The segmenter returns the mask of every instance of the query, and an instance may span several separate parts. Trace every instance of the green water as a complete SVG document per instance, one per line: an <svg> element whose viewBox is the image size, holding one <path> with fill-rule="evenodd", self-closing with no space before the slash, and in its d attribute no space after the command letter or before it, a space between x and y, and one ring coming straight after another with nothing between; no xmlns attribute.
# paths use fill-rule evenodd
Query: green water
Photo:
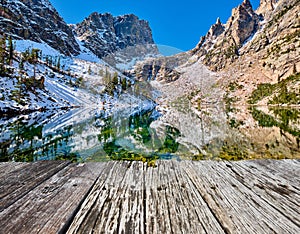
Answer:
<svg viewBox="0 0 300 234"><path fill-rule="evenodd" d="M85 109L75 109L70 111L38 112L27 115L0 119L0 161L16 161L27 162L39 160L69 160L77 162L119 160L140 160L146 162L151 162L157 159L187 159L194 160L213 159L236 160L258 158L300 158L300 110L288 108L268 108L250 107L242 111L237 108L229 114L225 110L213 108L203 110L198 116L188 109L179 110L175 118L165 116L154 109L131 115L120 111L104 117L95 117L95 110Z"/></svg>

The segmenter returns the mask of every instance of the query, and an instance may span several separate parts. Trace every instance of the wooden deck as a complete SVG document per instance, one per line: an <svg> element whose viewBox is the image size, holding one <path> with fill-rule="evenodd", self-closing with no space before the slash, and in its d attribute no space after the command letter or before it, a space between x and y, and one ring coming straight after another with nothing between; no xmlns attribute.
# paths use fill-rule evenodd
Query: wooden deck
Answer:
<svg viewBox="0 0 300 234"><path fill-rule="evenodd" d="M223 162L209 161L159 161L156 168L149 167L141 162L120 162L73 164L69 162L43 161L32 163L0 163L0 234L13 233L146 233L282 233L300 234L300 160L260 160L258 161Z"/></svg>

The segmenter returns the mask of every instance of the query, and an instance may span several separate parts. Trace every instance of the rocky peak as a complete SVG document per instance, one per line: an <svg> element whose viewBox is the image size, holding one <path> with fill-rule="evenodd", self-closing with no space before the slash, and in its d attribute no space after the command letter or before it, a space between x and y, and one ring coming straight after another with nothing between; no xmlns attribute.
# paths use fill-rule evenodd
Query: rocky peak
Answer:
<svg viewBox="0 0 300 234"><path fill-rule="evenodd" d="M252 8L252 6L249 0L244 0L242 4L240 5L246 8Z"/></svg>
<svg viewBox="0 0 300 234"><path fill-rule="evenodd" d="M299 39L300 16L299 13L299 0L261 0L258 10L254 11L249 1L245 1L237 7L232 10L232 15L224 26L224 31L214 38L207 36L212 34L215 25L220 25L220 21L213 25L205 37L202 37L196 48L192 51L195 56L212 70L216 71L224 69L225 71L232 70L243 69L243 73L249 72L249 77L253 70L264 77L267 77L274 82L283 79L296 72L300 72L299 53L300 48Z"/></svg>
<svg viewBox="0 0 300 234"><path fill-rule="evenodd" d="M224 25L221 23L220 18L217 18L217 19L216 23L212 25L207 34L206 37L217 37L222 33L224 32Z"/></svg>
<svg viewBox="0 0 300 234"><path fill-rule="evenodd" d="M114 24L115 32L116 30L116 35L119 39L120 43L118 43L118 47L123 48L128 46L133 46L137 44L154 44L154 42L152 36L152 32L147 21L143 20L141 20L136 16L132 14L128 14L130 15L119 16L115 18Z"/></svg>
<svg viewBox="0 0 300 234"><path fill-rule="evenodd" d="M123 62L124 61L130 62L132 58L137 57L145 56L148 54L158 54L158 50L154 43L152 36L152 32L147 21L139 19L136 15L130 14L115 17L108 13L103 14L93 13L80 23L78 23L74 29L79 40L81 40L87 48L88 48L99 57L104 59L112 65L118 64L117 57L122 57ZM119 56L115 54L119 52Z"/></svg>
<svg viewBox="0 0 300 234"><path fill-rule="evenodd" d="M236 45L239 47L258 29L259 18L257 14L255 13L249 0L244 0L243 3L236 8L233 9L231 18L229 20L226 25L228 28L226 32L231 34Z"/></svg>
<svg viewBox="0 0 300 234"><path fill-rule="evenodd" d="M115 17L108 13L102 14L97 13L93 13L82 22L76 25L75 31L79 39L84 42L85 46L91 50L98 56L102 58L109 54L121 49L131 46L141 45L148 44L154 44L152 36L152 32L147 21L141 20L136 16L132 14L121 16Z"/></svg>
<svg viewBox="0 0 300 234"><path fill-rule="evenodd" d="M60 16L48 0L3 0L0 9L0 26L2 33L10 35L15 39L26 39L38 42L45 42L62 53L68 55L73 54L75 55L79 53L80 49L70 28Z"/></svg>
<svg viewBox="0 0 300 234"><path fill-rule="evenodd" d="M114 31L114 27L113 25L114 21L114 17L110 14L108 13L100 14L96 12L93 13L89 15L82 23L78 24L77 23L76 31L79 36L81 36L87 32L91 32L92 33L102 30Z"/></svg>
<svg viewBox="0 0 300 234"><path fill-rule="evenodd" d="M260 4L257 10L256 11L257 14L261 14L261 15L265 16L269 13L273 11L277 2L277 0L260 0Z"/></svg>
<svg viewBox="0 0 300 234"><path fill-rule="evenodd" d="M213 40L214 40L220 35L224 32L225 28L225 27L221 22L219 17L218 16L216 23L212 25L206 35L201 37L199 42L193 51L195 52L196 51L202 50L205 54L205 51L203 50L203 46L204 47L208 48L213 45Z"/></svg>
<svg viewBox="0 0 300 234"><path fill-rule="evenodd" d="M255 34L259 27L260 17L255 13L249 0L244 0L241 4L232 10L232 14L225 25L222 24L218 18L216 24L212 25L205 37L201 39L197 46L192 52L196 54L202 59L203 63L209 66L214 70L219 70L226 66L226 64L231 62L235 60L238 56L238 51L243 45L251 36Z"/></svg>

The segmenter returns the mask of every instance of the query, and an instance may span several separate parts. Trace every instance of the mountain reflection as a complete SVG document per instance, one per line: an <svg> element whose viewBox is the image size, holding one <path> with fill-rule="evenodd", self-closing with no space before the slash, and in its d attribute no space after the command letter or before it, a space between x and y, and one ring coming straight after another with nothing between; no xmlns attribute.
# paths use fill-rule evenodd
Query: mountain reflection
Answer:
<svg viewBox="0 0 300 234"><path fill-rule="evenodd" d="M40 160L68 160L80 162L85 161L102 161L127 159L131 160L152 158L173 159L190 159L194 160L209 159L216 159L235 160L257 158L300 158L300 109L269 107L244 107L227 110L221 106L207 107L196 114L185 106L175 105L170 110L162 114L155 109L137 112L128 115L128 112L119 111L106 115L104 109L100 115L98 110L86 109L74 109L70 111L40 112L0 120L0 129L2 133L0 139L0 161L19 161L24 162Z"/></svg>

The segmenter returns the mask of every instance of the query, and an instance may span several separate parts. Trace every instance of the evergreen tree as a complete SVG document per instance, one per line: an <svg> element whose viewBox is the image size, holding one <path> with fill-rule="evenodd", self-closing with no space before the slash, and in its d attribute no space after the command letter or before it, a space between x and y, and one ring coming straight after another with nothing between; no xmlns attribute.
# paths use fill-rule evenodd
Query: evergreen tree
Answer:
<svg viewBox="0 0 300 234"><path fill-rule="evenodd" d="M22 57L21 56L19 66L19 70L22 71L24 70L24 58Z"/></svg>
<svg viewBox="0 0 300 234"><path fill-rule="evenodd" d="M22 77L17 77L18 80L16 86L15 84L15 89L11 92L13 96L12 95L12 100L13 100L22 105L23 103L24 105L24 101L22 99L24 96L22 92Z"/></svg>
<svg viewBox="0 0 300 234"><path fill-rule="evenodd" d="M123 78L121 83L122 89L123 90L125 91L127 88L127 82L125 78Z"/></svg>
<svg viewBox="0 0 300 234"><path fill-rule="evenodd" d="M111 74L109 73L107 68L106 68L104 77L103 78L104 85L108 85L111 81Z"/></svg>
<svg viewBox="0 0 300 234"><path fill-rule="evenodd" d="M12 65L13 57L14 48L11 36L10 36L8 40L8 53L9 51L8 60L8 64L11 65Z"/></svg>
<svg viewBox="0 0 300 234"><path fill-rule="evenodd" d="M58 57L57 64L57 68L59 72L60 70L61 65L60 61L60 57Z"/></svg>
<svg viewBox="0 0 300 234"><path fill-rule="evenodd" d="M118 74L116 71L113 76L112 82L114 85L118 85Z"/></svg>
<svg viewBox="0 0 300 234"><path fill-rule="evenodd" d="M4 75L5 73L5 68L6 52L6 40L5 36L4 36L0 38L0 75Z"/></svg>
<svg viewBox="0 0 300 234"><path fill-rule="evenodd" d="M34 64L34 75L33 77L35 80L36 76L36 64L38 61L40 57L41 51L39 49L35 49L35 48L31 50L30 61L30 62Z"/></svg>
<svg viewBox="0 0 300 234"><path fill-rule="evenodd" d="M30 59L30 54L29 49L26 49L22 54L22 56L24 60L25 61L29 61Z"/></svg>
<svg viewBox="0 0 300 234"><path fill-rule="evenodd" d="M34 64L36 64L40 58L40 52L42 52L38 49L34 48L31 50L30 58L30 62Z"/></svg>
<svg viewBox="0 0 300 234"><path fill-rule="evenodd" d="M297 72L296 64L294 62L293 67L292 73L294 74L298 73Z"/></svg>

